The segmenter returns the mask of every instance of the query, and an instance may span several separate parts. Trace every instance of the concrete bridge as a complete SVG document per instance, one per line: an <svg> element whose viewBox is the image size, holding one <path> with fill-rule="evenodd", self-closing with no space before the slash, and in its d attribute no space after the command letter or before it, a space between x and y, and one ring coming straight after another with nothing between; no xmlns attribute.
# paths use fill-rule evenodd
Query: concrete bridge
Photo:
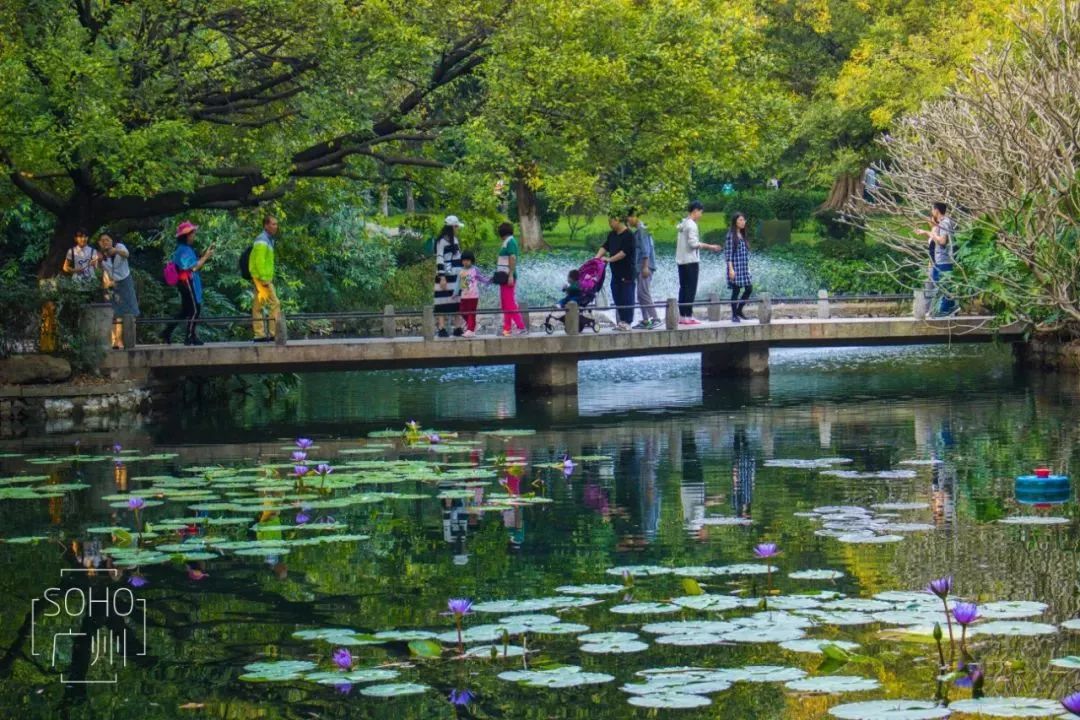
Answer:
<svg viewBox="0 0 1080 720"><path fill-rule="evenodd" d="M673 300L668 303L665 329L627 332L578 332L577 310L571 306L566 331L525 336L435 339L430 308L423 313L423 331L420 337L333 338L284 341L284 323L278 323L278 343L224 342L195 347L154 345L109 352L102 366L116 378L165 381L187 377L252 373L342 371L512 364L516 367L517 387L547 393L571 392L577 389L577 361L657 354L701 353L703 375L724 377L767 373L769 347L815 347L1004 341L1023 342L1025 329L1019 324L996 328L991 317L973 316L938 319L908 317L772 319L767 302L758 309L758 319L738 324L716 321L680 328Z"/></svg>

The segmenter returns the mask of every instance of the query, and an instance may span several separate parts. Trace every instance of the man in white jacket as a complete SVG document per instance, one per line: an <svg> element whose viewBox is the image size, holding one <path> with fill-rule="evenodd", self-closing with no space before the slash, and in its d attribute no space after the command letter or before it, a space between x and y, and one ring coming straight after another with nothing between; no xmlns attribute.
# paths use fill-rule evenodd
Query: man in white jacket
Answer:
<svg viewBox="0 0 1080 720"><path fill-rule="evenodd" d="M703 216L704 205L699 201L694 201L689 204L687 217L682 220L677 227L676 263L678 268L679 286L679 308L680 314L679 325L695 325L700 324L693 316L693 303L696 297L699 273L699 250L703 248L715 252L723 250L720 246L701 242L697 221Z"/></svg>

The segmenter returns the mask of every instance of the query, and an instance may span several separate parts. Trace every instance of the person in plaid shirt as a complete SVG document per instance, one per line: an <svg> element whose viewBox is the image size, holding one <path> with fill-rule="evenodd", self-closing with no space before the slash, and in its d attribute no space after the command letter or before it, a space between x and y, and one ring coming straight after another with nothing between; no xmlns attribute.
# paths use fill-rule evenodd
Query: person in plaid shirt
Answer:
<svg viewBox="0 0 1080 720"><path fill-rule="evenodd" d="M732 217L724 248L727 267L727 284L732 291L731 295L732 309L732 321L738 323L746 318L742 311L752 291L752 280L749 268L750 252L746 237L746 216L741 213L736 213ZM742 293L740 298L740 289Z"/></svg>

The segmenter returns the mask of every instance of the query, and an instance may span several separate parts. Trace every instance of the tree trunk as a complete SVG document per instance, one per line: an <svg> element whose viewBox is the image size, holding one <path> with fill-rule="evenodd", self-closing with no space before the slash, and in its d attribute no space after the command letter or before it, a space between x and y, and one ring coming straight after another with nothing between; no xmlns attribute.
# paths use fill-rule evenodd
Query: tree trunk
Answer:
<svg viewBox="0 0 1080 720"><path fill-rule="evenodd" d="M405 186L405 195L406 213L410 215L415 214L416 210L415 198L413 186L411 182L407 182Z"/></svg>
<svg viewBox="0 0 1080 720"><path fill-rule="evenodd" d="M836 177L827 200L821 206L817 211L833 211L838 212L843 210L851 196L860 196L862 191L862 184L861 177L855 174L845 173Z"/></svg>
<svg viewBox="0 0 1080 720"><path fill-rule="evenodd" d="M519 218L521 246L523 250L528 251L538 250L545 247L541 223L540 209L536 193L524 180L518 179L515 183L515 193Z"/></svg>
<svg viewBox="0 0 1080 720"><path fill-rule="evenodd" d="M380 187L379 194L379 204L381 217L389 217L389 190L388 186L384 185Z"/></svg>

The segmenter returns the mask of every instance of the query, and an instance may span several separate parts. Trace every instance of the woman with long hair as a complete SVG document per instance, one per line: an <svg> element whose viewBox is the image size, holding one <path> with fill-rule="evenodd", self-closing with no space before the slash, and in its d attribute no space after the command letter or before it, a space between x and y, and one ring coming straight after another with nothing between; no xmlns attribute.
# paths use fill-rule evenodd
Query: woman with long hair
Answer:
<svg viewBox="0 0 1080 720"><path fill-rule="evenodd" d="M747 319L743 313L743 309L752 291L752 280L749 268L750 252L746 236L747 217L740 211L732 215L725 243L725 257L727 269L727 283L731 291L732 321L738 323Z"/></svg>
<svg viewBox="0 0 1080 720"><path fill-rule="evenodd" d="M500 304L503 311L503 336L510 336L512 332L518 335L526 335L528 331L518 307L516 297L517 264L519 252L519 246L513 235L513 226L507 221L497 227L501 243L498 255L495 282L500 285Z"/></svg>
<svg viewBox="0 0 1080 720"><path fill-rule="evenodd" d="M175 320L165 327L162 337L164 344L171 344L173 332L182 321L185 326L185 345L197 346L205 344L198 338L197 324L201 311L203 299L202 284L200 270L215 252L212 243L200 257L193 248L197 227L189 221L184 221L178 226L176 234L177 247L172 256L172 260L178 272L179 280L176 286L181 300L181 309Z"/></svg>
<svg viewBox="0 0 1080 720"><path fill-rule="evenodd" d="M436 275L434 287L434 305L438 337L446 338L450 336L447 327L447 317L451 317L455 327L453 332L456 337L463 334L459 315L460 299L458 276L462 266L462 253L458 236L459 229L465 224L454 215L449 215L445 220L435 245Z"/></svg>

